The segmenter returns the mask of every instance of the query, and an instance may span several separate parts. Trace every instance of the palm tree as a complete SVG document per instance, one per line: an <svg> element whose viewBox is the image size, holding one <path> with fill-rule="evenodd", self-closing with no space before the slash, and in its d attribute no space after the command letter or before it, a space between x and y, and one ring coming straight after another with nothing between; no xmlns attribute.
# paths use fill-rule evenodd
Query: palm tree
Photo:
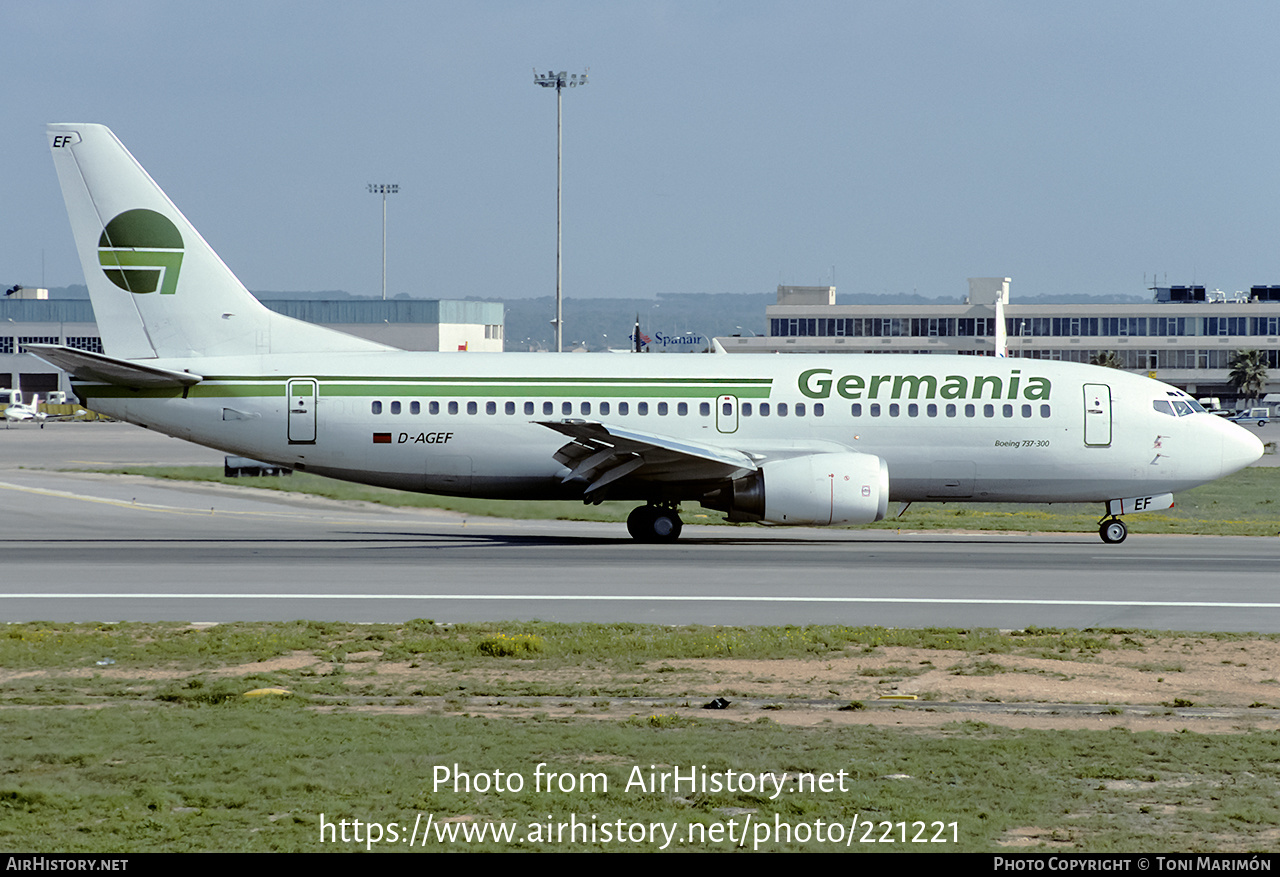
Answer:
<svg viewBox="0 0 1280 877"><path fill-rule="evenodd" d="M1240 396L1257 401L1262 395L1268 378L1268 367L1266 353L1260 350L1239 350L1234 353L1230 362L1231 370L1229 377L1230 384L1235 387Z"/></svg>
<svg viewBox="0 0 1280 877"><path fill-rule="evenodd" d="M1114 351L1107 350L1095 353L1090 359L1090 364L1093 365L1117 369L1122 369L1123 365L1118 354Z"/></svg>

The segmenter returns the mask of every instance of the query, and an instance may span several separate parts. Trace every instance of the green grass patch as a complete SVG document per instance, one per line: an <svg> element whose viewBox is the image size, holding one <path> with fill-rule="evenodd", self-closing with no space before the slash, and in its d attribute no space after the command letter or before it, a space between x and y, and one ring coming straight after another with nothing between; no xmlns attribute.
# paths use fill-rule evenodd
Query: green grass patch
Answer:
<svg viewBox="0 0 1280 877"><path fill-rule="evenodd" d="M808 658L853 657L895 645L966 652L971 671L997 671L986 655L1067 654L1087 660L1101 652L1245 637L1207 634L1188 637L1131 630L905 630L836 626L733 628L516 622L444 625L423 619L401 625L249 622L202 627L179 624L10 624L0 629L0 666L11 671L0 692L0 846L37 852L252 851L356 851L353 820L408 830L420 814L441 825L510 826L520 841L430 841L427 850L654 850L649 840L617 844L572 834L546 839L570 820L674 825L680 837L746 823L804 825L862 820L857 836L881 837L884 823L957 823L955 843L896 843L892 849L998 851L1033 834L1046 851L1110 852L1149 849L1254 851L1272 849L1279 812L1280 732L1221 734L1007 730L970 720L919 732L900 726L780 726L775 710L734 703L731 716L692 709L710 699L704 689L610 716L608 699L587 700L561 718L532 711L551 707L524 697L649 695L637 671L668 679L679 671L668 662L690 657ZM654 790L649 777L676 768L790 777L778 796L740 788ZM820 851L845 847L807 837L749 836L748 849ZM422 661L445 678L438 686L379 667L397 661ZM555 683L506 681L515 665L534 671L575 668ZM794 784L800 773L840 777L838 789L804 791ZM533 787L539 766L570 778L572 792ZM522 788L479 786L476 776L521 776ZM504 704L530 711L496 719L466 713ZM732 850L728 840L674 845L681 850ZM288 688L291 696L249 699L246 690ZM884 705L844 700L844 710L881 709ZM348 840L322 826L348 821ZM253 664L300 653L308 660ZM106 653L116 662L94 673ZM1170 709L1193 703L1176 697Z"/></svg>
<svg viewBox="0 0 1280 877"><path fill-rule="evenodd" d="M951 675L962 676L990 676L1013 671L996 662L984 660L974 662L955 665L947 669Z"/></svg>
<svg viewBox="0 0 1280 877"><path fill-rule="evenodd" d="M489 500L433 496L355 484L301 472L285 478L225 478L220 467L159 467L137 466L96 471L169 479L220 483L264 489L300 492L339 500L372 502L401 507L445 509L467 515L515 518L624 522L635 502L607 502L595 507L572 501ZM1132 532L1145 533L1280 536L1280 467L1251 467L1220 480L1177 495L1174 509L1126 516ZM868 526L880 529L934 529L1095 532L1102 512L1098 504L1067 504L955 503L913 503L904 515ZM725 523L723 514L688 505L681 513L686 523Z"/></svg>
<svg viewBox="0 0 1280 877"><path fill-rule="evenodd" d="M982 628L940 628L902 629L832 625L758 627L649 625L632 623L568 623L521 621L443 624L423 618L401 624L359 624L347 622L242 622L204 626L171 623L17 623L0 626L0 667L64 669L112 666L118 669L163 667L193 670L226 664L265 660L301 651L346 667L354 654L371 653L386 661L434 660L464 664L509 657L532 658L560 665L587 660L620 666L665 659L698 658L812 658L893 646L960 651L975 654L1013 654L1086 658L1106 649L1135 649L1154 636L1126 630L1059 630L1034 628L1007 632ZM893 667L892 675L910 675L924 670Z"/></svg>
<svg viewBox="0 0 1280 877"><path fill-rule="evenodd" d="M859 821L853 849L998 852L1009 841L1041 831L1039 849L1061 852L1271 850L1280 807L1273 792L1280 781L1280 734L1199 735L1088 731L1064 733L1007 730L970 721L930 735L870 727L782 727L767 719L747 723L703 721L652 712L621 721L375 715L307 709L301 702L232 700L196 707L0 710L0 844L11 849L57 853L180 851L408 851L405 842L389 842L388 826L407 836L420 815L441 827L511 827L513 840L463 842L432 835L427 851L656 851L662 842L642 832L622 844L559 827L570 822L674 825L677 850L732 850L727 827L792 825L790 839L756 829L747 835L746 849L825 851L846 847L814 837L813 825ZM785 777L780 795L753 790L655 788L651 778L673 768ZM915 822L947 822L946 843L910 843ZM537 767L561 777L567 791L534 788ZM830 776L828 791L796 785L801 773ZM856 840L883 837L883 822L893 823L894 845ZM691 833L715 827L721 839L686 842ZM382 844L368 843L370 823L381 826ZM907 822L908 843L897 837L898 822Z"/></svg>
<svg viewBox="0 0 1280 877"><path fill-rule="evenodd" d="M1175 507L1168 510L1125 516L1132 533L1271 536L1280 535L1280 467L1251 467L1220 480L1175 495ZM1068 532L1096 532L1102 513L1098 504L1060 504L1034 505L998 503L918 503L912 505L902 518L894 518L870 526L878 528L1012 530Z"/></svg>

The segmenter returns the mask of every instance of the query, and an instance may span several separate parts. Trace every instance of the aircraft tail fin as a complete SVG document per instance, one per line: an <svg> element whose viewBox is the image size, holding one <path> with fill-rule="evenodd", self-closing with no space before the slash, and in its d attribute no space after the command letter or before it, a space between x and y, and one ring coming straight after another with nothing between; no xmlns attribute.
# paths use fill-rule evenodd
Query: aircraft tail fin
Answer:
<svg viewBox="0 0 1280 877"><path fill-rule="evenodd" d="M113 356L132 359L296 352L375 351L390 347L276 314L253 297L109 129L96 124L50 124L47 134L105 351Z"/></svg>

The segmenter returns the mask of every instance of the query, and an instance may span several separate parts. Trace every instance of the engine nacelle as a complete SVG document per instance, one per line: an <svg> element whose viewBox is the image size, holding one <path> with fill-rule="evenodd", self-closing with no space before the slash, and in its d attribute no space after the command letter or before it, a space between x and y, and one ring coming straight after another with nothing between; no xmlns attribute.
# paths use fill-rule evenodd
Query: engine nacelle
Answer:
<svg viewBox="0 0 1280 877"><path fill-rule="evenodd" d="M889 480L887 465L880 457L850 452L817 454L766 462L759 471L734 481L732 485L703 498L703 505L727 512L729 521L740 522L760 521L782 525L800 525L865 524L884 519L888 510Z"/></svg>

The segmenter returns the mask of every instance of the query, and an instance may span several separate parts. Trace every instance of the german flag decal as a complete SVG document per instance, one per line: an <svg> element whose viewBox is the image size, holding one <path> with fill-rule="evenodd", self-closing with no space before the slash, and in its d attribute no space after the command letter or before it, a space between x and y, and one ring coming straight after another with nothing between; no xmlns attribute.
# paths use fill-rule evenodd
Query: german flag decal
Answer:
<svg viewBox="0 0 1280 877"><path fill-rule="evenodd" d="M392 433L373 433L373 443L378 444L388 444L392 443Z"/></svg>

